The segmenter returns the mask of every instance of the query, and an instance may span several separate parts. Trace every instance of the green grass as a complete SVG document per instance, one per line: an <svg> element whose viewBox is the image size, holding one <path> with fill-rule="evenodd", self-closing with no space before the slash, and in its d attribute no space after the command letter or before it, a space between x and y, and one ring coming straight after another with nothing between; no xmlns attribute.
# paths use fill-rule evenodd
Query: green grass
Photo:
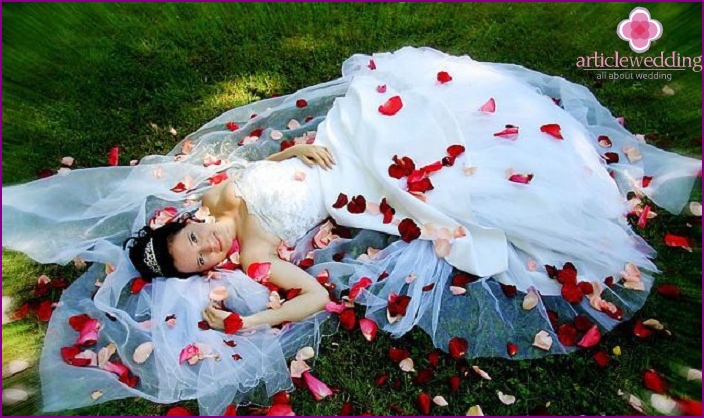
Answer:
<svg viewBox="0 0 704 418"><path fill-rule="evenodd" d="M145 155L168 152L180 138L227 109L338 77L341 62L351 54L393 50L406 45L427 46L481 60L516 63L587 85L614 114L625 116L630 131L655 135L649 142L682 153L701 157L701 73L673 72L673 81L595 81L595 74L575 68L577 57L595 52L633 54L615 34L615 26L637 4L93 4L3 4L3 185L32 180L39 169L58 169L61 156L75 156L77 167L105 166L109 148L121 146L120 164ZM445 379L456 372L454 363L445 357L433 381L419 388L384 355L392 344L410 349L419 369L427 365L430 339L418 330L396 341L384 335L369 345L356 333L340 332L324 340L314 374L342 392L318 404L304 390L293 393L294 410L300 415L337 415L344 400L354 402L356 413L392 414L387 404L396 404L407 413L415 413L415 397L421 390L445 396L451 406L432 410L438 415L464 414L468 407L479 403L488 415L524 415L549 402L550 414L629 414L631 409L616 393L618 388L647 398L641 382L641 371L653 367L671 378L672 393L700 399L701 386L678 377L676 366L701 367L701 219L661 214L650 223L643 236L659 250L657 283L676 283L685 294L677 303L653 294L637 318L659 318L673 334L643 342L632 335L632 321L604 337L600 348L622 347L623 355L606 369L599 369L591 359L593 351L532 361L470 360L492 374L493 381L484 381L473 375L463 381L460 393L450 396ZM37 360L46 327L27 318L3 326L3 364L15 358L32 359L34 366L19 375L3 379L3 388L21 384L35 392L28 402L4 409L5 415L40 414ZM648 52L676 51L683 55L700 55L701 4L647 4L653 16L664 24L664 35ZM3 294L19 301L29 299L38 274L76 278L79 273L75 268L38 265L20 255L3 250ZM162 415L169 407L135 398L64 413L83 415ZM663 246L664 232L683 233L694 240L694 254ZM401 390L375 386L373 379L384 372L402 380ZM498 390L517 396L515 405L505 406L495 397ZM665 83L676 91L672 97L661 93ZM171 126L178 131L177 138L168 133ZM182 403L196 412L195 402ZM692 198L701 201L698 190Z"/></svg>

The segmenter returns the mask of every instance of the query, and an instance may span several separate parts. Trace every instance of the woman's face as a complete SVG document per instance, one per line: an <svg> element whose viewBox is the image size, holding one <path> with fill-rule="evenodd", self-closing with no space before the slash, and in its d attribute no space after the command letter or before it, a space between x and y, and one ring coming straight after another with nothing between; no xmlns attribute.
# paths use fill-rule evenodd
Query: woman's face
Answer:
<svg viewBox="0 0 704 418"><path fill-rule="evenodd" d="M174 236L169 246L169 251L174 260L174 266L178 271L186 273L202 272L213 268L225 259L235 237L227 223L220 220L214 223L202 223L190 222Z"/></svg>

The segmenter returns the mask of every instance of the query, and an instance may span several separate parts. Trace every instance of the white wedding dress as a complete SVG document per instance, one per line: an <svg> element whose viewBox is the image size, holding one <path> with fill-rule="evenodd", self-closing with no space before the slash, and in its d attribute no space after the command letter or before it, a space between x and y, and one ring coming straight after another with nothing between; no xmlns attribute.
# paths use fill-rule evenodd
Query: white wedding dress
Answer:
<svg viewBox="0 0 704 418"><path fill-rule="evenodd" d="M239 271L222 271L220 279L158 279L134 295L129 288L136 274L120 246L123 239L146 223L158 209L168 206L193 211L193 198L216 172L226 172L264 228L293 247L292 263L312 256L311 276L327 269L338 294L368 276L373 284L355 300L366 306L366 315L395 337L417 325L429 333L437 347L446 350L452 336L469 340L468 357L505 356L508 341L520 347L515 358L530 358L574 351L560 342L555 327L582 315L606 332L641 308L653 283L653 250L628 226L626 196L630 191L646 195L658 205L677 214L685 204L701 166L700 160L675 155L642 143L620 125L586 88L515 65L484 63L427 49L405 48L392 53L353 56L344 63L340 79L228 111L189 136L167 156L146 156L138 166L81 170L24 185L3 188L3 246L21 251L41 262L68 262L77 256L95 264L67 290L50 323L40 365L46 410L66 409L129 396L141 396L159 403L198 398L202 414L219 415L229 403L264 402L276 391L292 389L286 360L304 345L317 346L320 336L335 329L334 317L324 312L280 330L263 328L229 337L215 330L200 331L197 324L211 288L224 285L230 290L226 305L243 314L266 308L268 290ZM96 367L73 367L62 361L59 349L73 344L78 334L68 326L68 318L84 312L102 323L96 350L115 342L120 360L140 379L133 389L119 382L114 374ZM585 298L572 304L562 297L562 284L550 277L546 265L562 269L566 262L575 265L579 282L590 282L603 291L600 298L623 311L621 320ZM465 148L455 161L427 175L434 187L422 193L409 194L407 180L389 176L394 155L411 157L418 169L442 160L454 144ZM259 160L279 150L283 141L310 141L315 130L315 144L329 147L338 164L328 172L293 159L277 163ZM352 237L335 239L322 249L311 243L326 217L352 229ZM181 349L196 342L219 356L191 365L178 362ZM391 324L387 318L388 297L393 293L411 297L406 314ZM155 344L152 356L141 365L133 359L134 348L147 341ZM554 339L549 351L532 346L535 335L543 329ZM399 239L406 218L419 229L420 239ZM337 203L341 194L366 200L362 208ZM535 309L523 309L524 294L539 295ZM459 269L478 279L458 284L452 280ZM384 224L382 198L396 211ZM391 111L383 105L400 97L402 106ZM193 193L170 190L181 181ZM558 125L561 140L544 125ZM216 158L222 159L220 165L202 165ZM90 397L95 390L104 394L96 401ZM609 276L615 280L611 287L603 283ZM366 256L369 247L382 251Z"/></svg>

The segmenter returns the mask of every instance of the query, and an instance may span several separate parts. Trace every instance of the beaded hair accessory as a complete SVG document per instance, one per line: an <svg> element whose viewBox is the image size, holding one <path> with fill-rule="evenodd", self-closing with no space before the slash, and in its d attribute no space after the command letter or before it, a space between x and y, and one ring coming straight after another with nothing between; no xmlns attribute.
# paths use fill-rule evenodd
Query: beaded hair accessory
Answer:
<svg viewBox="0 0 704 418"><path fill-rule="evenodd" d="M150 238L148 242L145 247L144 260L145 264L155 273L158 275L162 275L161 269L157 261L153 246L153 238Z"/></svg>

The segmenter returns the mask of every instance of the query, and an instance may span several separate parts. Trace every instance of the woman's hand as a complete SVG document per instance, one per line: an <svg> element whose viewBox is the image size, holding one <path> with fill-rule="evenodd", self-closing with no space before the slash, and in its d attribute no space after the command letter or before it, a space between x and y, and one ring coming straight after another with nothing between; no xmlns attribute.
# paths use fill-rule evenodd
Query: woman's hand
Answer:
<svg viewBox="0 0 704 418"><path fill-rule="evenodd" d="M225 319L233 312L227 311L222 309L220 303L211 300L209 305L206 309L202 311L202 317L208 324L212 329L223 330L225 329ZM249 322L248 317L241 317L242 323L242 328L249 328Z"/></svg>
<svg viewBox="0 0 704 418"><path fill-rule="evenodd" d="M332 168L335 163L333 156L326 147L310 144L298 144L289 148L291 155L294 156L304 162L309 167L316 164L327 170Z"/></svg>

